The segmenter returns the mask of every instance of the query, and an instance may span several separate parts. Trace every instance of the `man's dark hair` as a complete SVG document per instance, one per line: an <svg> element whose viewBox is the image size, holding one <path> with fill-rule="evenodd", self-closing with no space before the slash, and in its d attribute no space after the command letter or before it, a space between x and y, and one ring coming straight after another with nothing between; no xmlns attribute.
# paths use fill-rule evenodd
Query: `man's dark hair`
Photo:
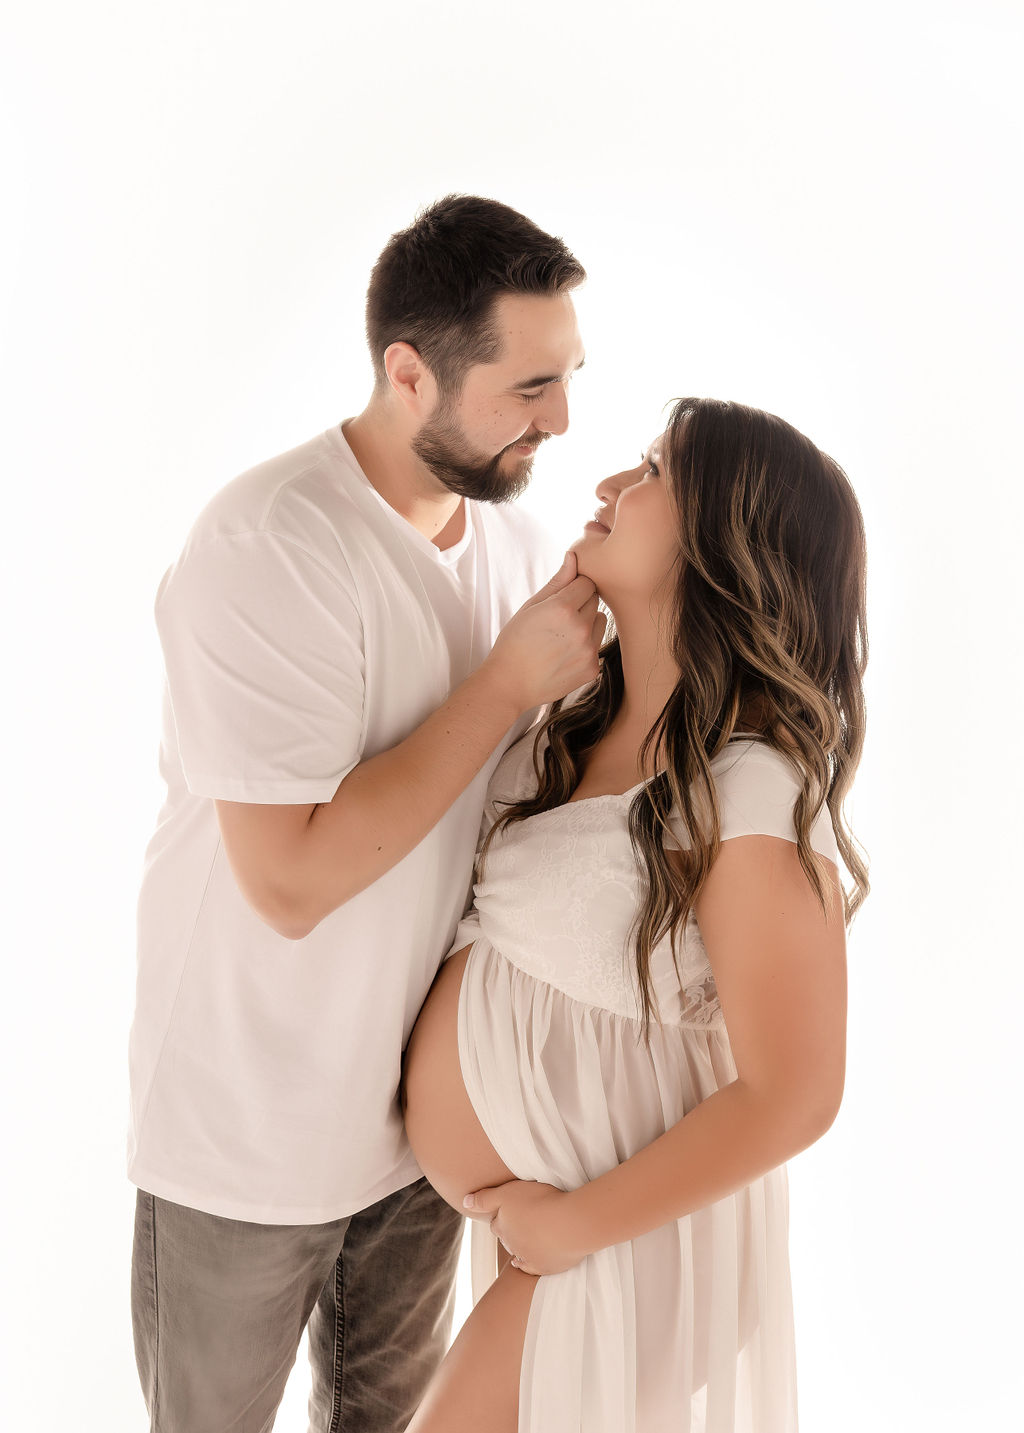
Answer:
<svg viewBox="0 0 1024 1433"><path fill-rule="evenodd" d="M366 328L378 391L387 384L383 355L390 344L404 340L416 349L436 380L443 397L458 397L468 367L497 360L502 345L493 325L493 310L501 294L556 295L576 287L586 279L586 272L560 239L547 234L522 214L494 200L469 195L448 195L422 211L410 227L393 235L374 265L367 293Z"/></svg>

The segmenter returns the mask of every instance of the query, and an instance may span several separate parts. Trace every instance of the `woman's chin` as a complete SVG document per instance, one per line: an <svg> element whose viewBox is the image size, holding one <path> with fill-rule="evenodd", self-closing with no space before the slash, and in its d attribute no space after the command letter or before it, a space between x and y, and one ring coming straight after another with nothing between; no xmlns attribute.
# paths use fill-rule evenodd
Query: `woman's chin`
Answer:
<svg viewBox="0 0 1024 1433"><path fill-rule="evenodd" d="M593 534L583 533L569 546L568 550L576 555L577 574L588 577L597 582L590 569L596 545L592 540Z"/></svg>

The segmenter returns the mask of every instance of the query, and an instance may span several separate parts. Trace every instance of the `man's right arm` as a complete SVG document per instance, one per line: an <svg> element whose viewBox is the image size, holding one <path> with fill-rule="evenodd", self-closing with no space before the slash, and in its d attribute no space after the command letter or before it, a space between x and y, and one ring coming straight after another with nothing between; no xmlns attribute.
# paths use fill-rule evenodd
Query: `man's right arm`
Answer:
<svg viewBox="0 0 1024 1433"><path fill-rule="evenodd" d="M363 890L403 859L427 834L479 772L518 718L526 711L562 696L597 677L597 651L605 625L592 581L575 575L575 561L570 555L560 572L509 621L485 662L403 741L357 765L344 777L331 800L320 804L272 805L216 800L216 810L227 855L241 892L258 915L282 935L295 940L306 936L326 915Z"/></svg>

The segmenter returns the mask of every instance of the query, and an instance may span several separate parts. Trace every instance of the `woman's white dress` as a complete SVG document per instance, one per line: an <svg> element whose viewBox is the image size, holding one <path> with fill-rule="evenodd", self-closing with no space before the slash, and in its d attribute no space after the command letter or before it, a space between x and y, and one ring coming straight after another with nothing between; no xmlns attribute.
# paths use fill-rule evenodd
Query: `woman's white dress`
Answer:
<svg viewBox="0 0 1024 1433"><path fill-rule="evenodd" d="M649 1049L640 1037L634 963L628 939L641 884L626 819L636 789L575 801L511 825L490 846L471 911L460 925L453 951L473 942L461 986L458 1027L462 1073L471 1102L496 1152L517 1177L572 1189L623 1162L736 1075L708 958L695 919L687 924L676 970L667 939L653 951L651 969L661 1022L652 1021ZM529 1318L520 1385L519 1433L793 1433L797 1426L793 1321L787 1241L788 1209L786 1170L782 1166L733 1195L631 1242L600 1251L567 1272L538 1279ZM756 741L734 740L714 762L723 841L757 833L796 840L792 811L800 782L785 757ZM512 800L535 792L531 733L506 753L490 784L485 826ZM495 1273L494 1242L485 1223L473 1222L474 1299L479 1299ZM838 853L826 810L811 832L814 848L835 862Z"/></svg>

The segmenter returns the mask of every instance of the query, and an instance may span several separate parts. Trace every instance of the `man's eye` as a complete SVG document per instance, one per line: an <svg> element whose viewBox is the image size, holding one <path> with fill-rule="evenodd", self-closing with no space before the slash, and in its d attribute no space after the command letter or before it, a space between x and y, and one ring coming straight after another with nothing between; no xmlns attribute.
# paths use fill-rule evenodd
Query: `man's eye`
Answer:
<svg viewBox="0 0 1024 1433"><path fill-rule="evenodd" d="M531 403L539 401L543 396L544 391L542 388L538 393L532 394L525 394L520 395L524 402Z"/></svg>

